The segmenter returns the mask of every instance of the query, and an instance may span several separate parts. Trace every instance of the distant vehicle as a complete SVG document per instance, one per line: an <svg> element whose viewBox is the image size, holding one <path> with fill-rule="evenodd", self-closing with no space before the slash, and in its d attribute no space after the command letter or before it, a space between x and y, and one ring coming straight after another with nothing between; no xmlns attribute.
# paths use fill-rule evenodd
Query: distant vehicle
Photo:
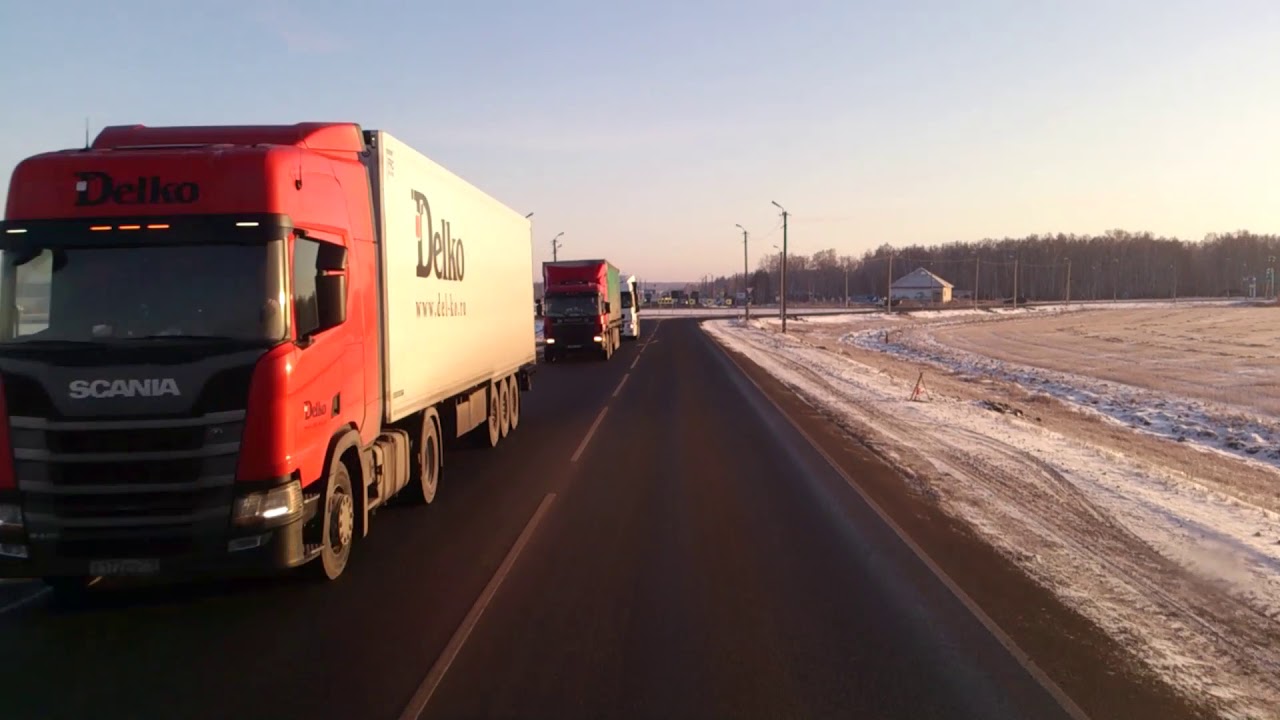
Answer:
<svg viewBox="0 0 1280 720"><path fill-rule="evenodd" d="M619 270L606 260L575 260L543 263L544 293L544 360L554 362L571 353L595 350L604 361L610 359L614 351L620 347L623 320Z"/></svg>
<svg viewBox="0 0 1280 720"><path fill-rule="evenodd" d="M639 296L636 277L632 275L622 279L621 299L622 311L622 319L621 338L633 340L638 339L640 332L640 306L638 302Z"/></svg>
<svg viewBox="0 0 1280 720"><path fill-rule="evenodd" d="M373 511L406 489L420 504L433 502L440 476L443 443L476 431L492 447L515 428L536 359L535 331L525 312L533 304L530 222L384 131L365 131L353 123L308 123L292 125L104 128L90 148L39 154L14 169L0 239L0 367L5 391L0 399L0 577L42 577L58 591L79 592L97 575L160 576L281 569L304 565L324 579L344 574L353 545L368 533ZM13 302L31 290L42 292L53 312L33 326Z"/></svg>

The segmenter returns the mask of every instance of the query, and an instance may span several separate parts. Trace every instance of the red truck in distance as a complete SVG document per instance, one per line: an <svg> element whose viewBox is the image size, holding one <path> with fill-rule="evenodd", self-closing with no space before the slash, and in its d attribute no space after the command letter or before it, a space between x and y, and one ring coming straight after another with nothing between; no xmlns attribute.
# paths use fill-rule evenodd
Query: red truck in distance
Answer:
<svg viewBox="0 0 1280 720"><path fill-rule="evenodd" d="M544 359L550 364L572 353L592 352L605 361L620 347L623 321L619 270L606 260L574 260L569 261L543 262L543 305Z"/></svg>
<svg viewBox="0 0 1280 720"><path fill-rule="evenodd" d="M429 504L436 495L448 442L468 435L491 447L515 429L536 357L534 330L523 310L533 302L529 221L383 131L365 131L354 123L306 123L280 126L109 127L88 148L33 155L14 169L0 235L0 577L42 577L57 590L79 592L94 576L236 574L308 566L325 579L341 576L378 508L399 494Z"/></svg>

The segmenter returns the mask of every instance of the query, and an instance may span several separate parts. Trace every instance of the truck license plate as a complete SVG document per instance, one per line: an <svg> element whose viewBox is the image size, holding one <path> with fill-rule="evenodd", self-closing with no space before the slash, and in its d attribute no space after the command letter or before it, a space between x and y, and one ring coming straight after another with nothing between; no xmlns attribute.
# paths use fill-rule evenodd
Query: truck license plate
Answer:
<svg viewBox="0 0 1280 720"><path fill-rule="evenodd" d="M113 559L111 560L94 560L89 563L89 574L96 576L134 576L156 574L159 570L159 559Z"/></svg>

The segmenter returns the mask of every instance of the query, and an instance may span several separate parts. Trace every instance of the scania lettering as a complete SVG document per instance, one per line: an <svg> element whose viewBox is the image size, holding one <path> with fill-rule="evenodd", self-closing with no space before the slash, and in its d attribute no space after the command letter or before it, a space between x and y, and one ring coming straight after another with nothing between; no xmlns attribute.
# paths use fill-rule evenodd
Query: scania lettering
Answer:
<svg viewBox="0 0 1280 720"><path fill-rule="evenodd" d="M189 204L199 200L199 186L192 182L165 182L158 176L136 178L136 182L117 183L110 175L100 172L80 172L75 174L78 179L76 206L95 206L110 202L118 204L140 205L145 204Z"/></svg>
<svg viewBox="0 0 1280 720"><path fill-rule="evenodd" d="M80 380L72 381L69 385L69 394L72 399L122 397L150 397L164 395L182 395L176 382L173 378L153 379Z"/></svg>
<svg viewBox="0 0 1280 720"><path fill-rule="evenodd" d="M93 577L106 575L189 576L306 570L328 580L342 575L379 509L398 496L428 504L435 499L448 446L466 440L493 448L516 429L536 361L534 329L522 309L532 304L530 221L383 131L366 131L351 122L271 126L108 127L87 148L33 155L14 168L0 234L0 577L40 577L60 591L83 592Z"/></svg>

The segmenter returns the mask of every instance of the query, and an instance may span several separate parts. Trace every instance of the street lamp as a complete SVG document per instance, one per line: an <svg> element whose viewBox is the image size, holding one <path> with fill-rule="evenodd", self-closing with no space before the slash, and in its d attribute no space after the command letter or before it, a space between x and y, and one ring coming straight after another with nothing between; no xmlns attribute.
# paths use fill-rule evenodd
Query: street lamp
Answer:
<svg viewBox="0 0 1280 720"><path fill-rule="evenodd" d="M561 232L552 239L551 243L553 254L553 262L557 261L558 257L558 248L562 245L557 240L566 233Z"/></svg>
<svg viewBox="0 0 1280 720"><path fill-rule="evenodd" d="M779 204L775 201L770 202L782 211L783 229L782 261L780 282L781 288L780 310L781 314L781 327L784 334L786 333L786 325L787 319L786 312L787 290L787 221L789 213Z"/></svg>
<svg viewBox="0 0 1280 720"><path fill-rule="evenodd" d="M743 231L743 248L744 270L743 280L744 298L744 322L749 321L749 314L750 294L748 282L748 232L744 227L739 224L734 225Z"/></svg>

